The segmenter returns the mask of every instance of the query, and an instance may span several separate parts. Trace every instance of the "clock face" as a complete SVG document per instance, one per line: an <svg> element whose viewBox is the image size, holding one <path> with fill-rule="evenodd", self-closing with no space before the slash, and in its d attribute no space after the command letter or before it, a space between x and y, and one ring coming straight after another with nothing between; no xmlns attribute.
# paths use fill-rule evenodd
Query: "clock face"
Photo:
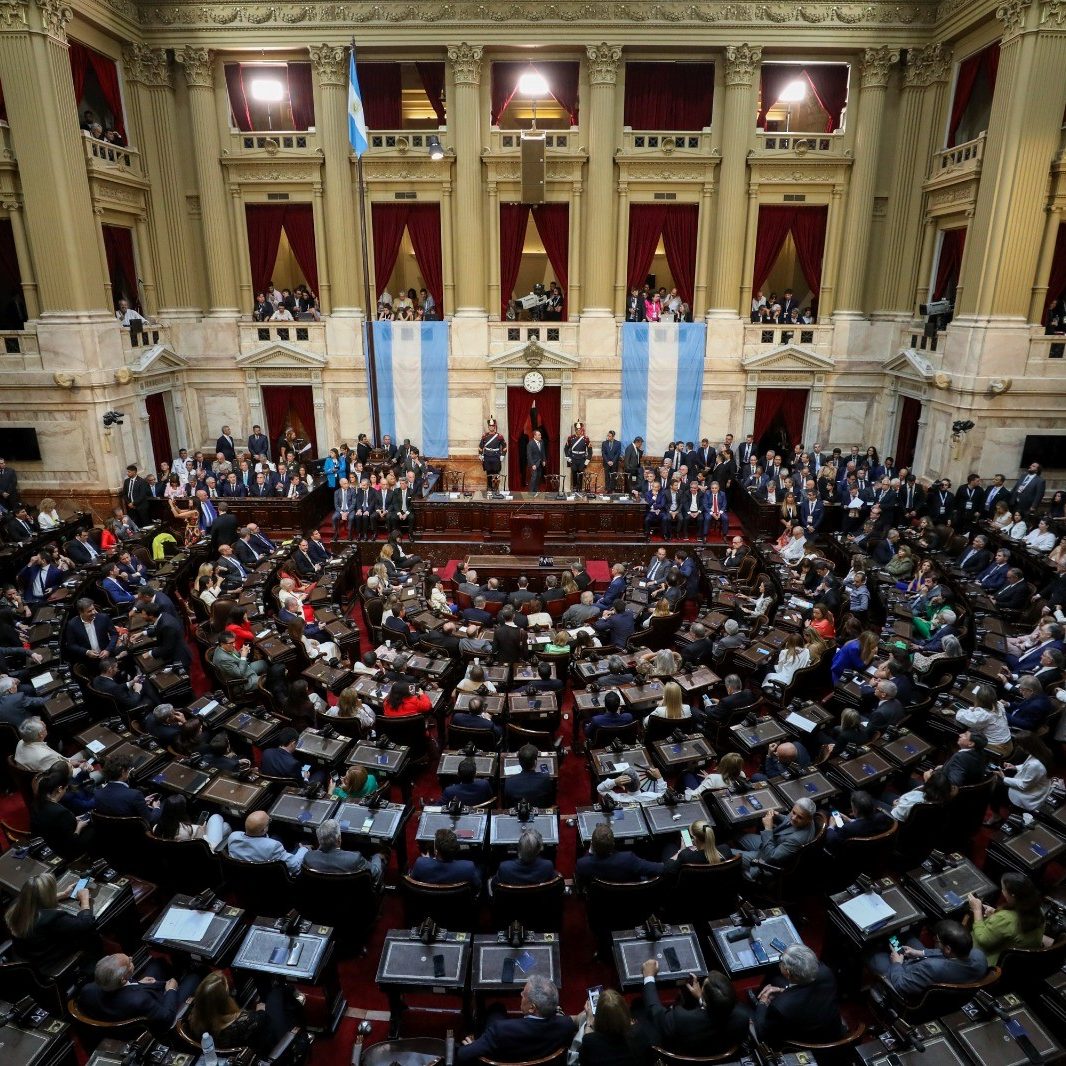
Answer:
<svg viewBox="0 0 1066 1066"><path fill-rule="evenodd" d="M531 370L524 375L524 386L527 392L532 393L538 393L543 390L545 383L545 379L542 373L535 370Z"/></svg>

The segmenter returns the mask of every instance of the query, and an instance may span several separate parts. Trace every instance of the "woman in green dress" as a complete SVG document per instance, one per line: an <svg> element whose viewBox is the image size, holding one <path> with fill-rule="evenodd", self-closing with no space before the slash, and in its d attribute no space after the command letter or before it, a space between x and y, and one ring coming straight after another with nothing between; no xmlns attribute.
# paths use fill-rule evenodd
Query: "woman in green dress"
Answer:
<svg viewBox="0 0 1066 1066"><path fill-rule="evenodd" d="M1006 872L1001 879L1002 905L997 908L984 904L971 892L967 898L971 913L973 942L985 953L990 967L997 964L1004 951L1015 948L1037 950L1042 948L1045 923L1040 894L1030 879L1021 873Z"/></svg>

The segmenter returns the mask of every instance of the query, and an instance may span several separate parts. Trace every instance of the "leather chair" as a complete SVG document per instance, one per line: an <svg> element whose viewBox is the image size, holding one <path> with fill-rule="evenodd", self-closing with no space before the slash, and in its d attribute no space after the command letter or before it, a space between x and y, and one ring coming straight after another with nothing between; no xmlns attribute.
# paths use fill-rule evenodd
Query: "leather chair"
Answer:
<svg viewBox="0 0 1066 1066"><path fill-rule="evenodd" d="M699 914L702 919L711 920L726 917L732 912L737 895L741 893L743 883L741 858L737 855L716 865L690 864L680 865L673 888L665 893L660 912L667 920L685 922L691 921L693 914Z"/></svg>
<svg viewBox="0 0 1066 1066"><path fill-rule="evenodd" d="M23 768L16 763L13 755L7 754L6 761L8 774L16 786L28 810L33 806L34 798L34 782L37 775Z"/></svg>
<svg viewBox="0 0 1066 1066"><path fill-rule="evenodd" d="M565 1066L569 1046L566 1045L547 1055L536 1059L508 1063L507 1066ZM484 1066L503 1066L505 1065L489 1058L482 1057L477 1060Z"/></svg>
<svg viewBox="0 0 1066 1066"><path fill-rule="evenodd" d="M927 803L923 802L912 807L905 821L900 824L900 829L896 839L896 853L905 869L921 863L933 849L941 846L943 831L950 814L951 803Z"/></svg>
<svg viewBox="0 0 1066 1066"><path fill-rule="evenodd" d="M659 1046L653 1046L652 1053L660 1066L713 1066L713 1064L726 1063L736 1060L740 1054L740 1045L737 1044L718 1053L708 1056L689 1056L666 1050Z"/></svg>
<svg viewBox="0 0 1066 1066"><path fill-rule="evenodd" d="M275 1063L283 1060L290 1049L294 1040L301 1030L297 1028L293 1028L283 1036L273 1048L264 1055L256 1054L252 1061L270 1063ZM189 1028L187 1015L176 1019L174 1030L181 1044L190 1051L201 1052L201 1042ZM216 1055L232 1059L247 1049L241 1046L225 1048L216 1045Z"/></svg>
<svg viewBox="0 0 1066 1066"><path fill-rule="evenodd" d="M931 986L915 999L907 999L898 994L893 987L883 980L878 989L885 992L886 998L909 1023L914 1024L942 1017L958 1009L978 992L995 986L1000 978L1001 972L998 966L990 968L984 977L979 980L961 983L939 983Z"/></svg>
<svg viewBox="0 0 1066 1066"><path fill-rule="evenodd" d="M102 1039L112 1039L125 1042L135 1040L148 1029L148 1019L144 1016L122 1021L101 1021L81 1012L75 997L69 997L65 1009L72 1021L82 1047L87 1051L93 1050Z"/></svg>
<svg viewBox="0 0 1066 1066"><path fill-rule="evenodd" d="M494 884L492 898L494 922L497 928L503 928L518 919L527 927L538 930L558 931L561 927L565 884L563 876L557 873L553 879L539 884L519 885Z"/></svg>
<svg viewBox="0 0 1066 1066"><path fill-rule="evenodd" d="M700 732L698 720L691 716L684 719L669 719L664 717L649 714L644 720L644 743L649 744L668 737L676 731L688 735Z"/></svg>
<svg viewBox="0 0 1066 1066"><path fill-rule="evenodd" d="M488 728L482 729L454 725L450 719L447 726L447 743L449 748L457 750L464 748L468 744L472 744L481 751L499 751L500 743L492 729Z"/></svg>
<svg viewBox="0 0 1066 1066"><path fill-rule="evenodd" d="M451 1066L454 1062L454 1032L448 1029L445 1040L425 1037L390 1039L364 1048L363 1036L359 1036L351 1056L351 1066L436 1066L440 1064Z"/></svg>
<svg viewBox="0 0 1066 1066"><path fill-rule="evenodd" d="M845 838L833 847L832 854L835 860L829 868L829 879L832 890L842 889L853 883L858 873L867 873L873 876L880 876L889 864L891 853L900 829L900 823L891 819L891 824L880 833L869 836Z"/></svg>
<svg viewBox="0 0 1066 1066"><path fill-rule="evenodd" d="M958 787L956 795L949 804L948 822L945 828L946 841L954 848L967 851L971 840L980 829L994 790L996 778L990 775L986 781Z"/></svg>
<svg viewBox="0 0 1066 1066"><path fill-rule="evenodd" d="M794 902L821 891L825 867L824 854L824 841L827 828L827 816L819 812L815 817L816 835L768 880L754 886L755 893L770 899L779 906Z"/></svg>
<svg viewBox="0 0 1066 1066"><path fill-rule="evenodd" d="M213 646L207 650L204 657L206 673L214 688L224 690L227 700L239 705L249 705L257 702L257 694L246 689L244 680L237 678L232 679L223 677L215 668L213 658L216 650Z"/></svg>
<svg viewBox="0 0 1066 1066"><path fill-rule="evenodd" d="M218 858L203 839L182 841L162 839L147 831L139 844L144 853L150 878L169 891L195 895L207 888L217 890L223 880Z"/></svg>
<svg viewBox="0 0 1066 1066"><path fill-rule="evenodd" d="M103 855L118 869L125 873L145 873L146 858L143 847L143 838L148 827L142 818L135 816L110 816L94 810L92 814L93 838L93 850Z"/></svg>
<svg viewBox="0 0 1066 1066"><path fill-rule="evenodd" d="M648 881L630 882L614 882L592 877L585 888L587 919L600 947L601 954L609 941L613 930L638 926L654 914L664 893L664 881L661 876Z"/></svg>
<svg viewBox="0 0 1066 1066"><path fill-rule="evenodd" d="M540 751L549 751L555 748L555 732L527 729L508 722L506 729L506 750L513 753L526 744L532 744Z"/></svg>
<svg viewBox="0 0 1066 1066"><path fill-rule="evenodd" d="M998 960L998 965L1001 971L1001 986L1003 991L1014 991L1032 988L1054 973L1060 970L1066 962L1066 934L1061 934L1057 940L1049 944L1050 937L1044 937L1046 946L1040 949L1026 949L1014 948L1003 951Z"/></svg>
<svg viewBox="0 0 1066 1066"><path fill-rule="evenodd" d="M57 1016L62 1016L66 1002L66 991L72 983L72 969L81 957L81 952L76 952L57 964L49 966L45 972L17 955L14 950L13 941L9 939L0 944L0 997L12 1003L16 1002L26 995L30 995L40 1006Z"/></svg>
<svg viewBox="0 0 1066 1066"><path fill-rule="evenodd" d="M437 884L420 881L404 873L401 877L401 886L407 924L412 927L419 924L427 916L444 929L472 930L478 922L478 894L472 884L468 882Z"/></svg>
<svg viewBox="0 0 1066 1066"><path fill-rule="evenodd" d="M257 862L235 859L222 850L219 859L227 898L231 897L240 905L254 913L278 917L287 913L294 905L295 892L293 882L283 861Z"/></svg>
<svg viewBox="0 0 1066 1066"><path fill-rule="evenodd" d="M809 1053L813 1061L830 1066L842 1066L853 1061L853 1049L859 1046L866 1031L866 1022L859 1021L855 1026L835 1041L824 1043L812 1043L787 1039L783 1047L787 1051L796 1051Z"/></svg>
<svg viewBox="0 0 1066 1066"><path fill-rule="evenodd" d="M304 867L296 881L297 908L302 916L316 923L333 927L342 943L349 948L363 945L374 925L381 905L381 893L368 869L353 873L320 872Z"/></svg>
<svg viewBox="0 0 1066 1066"><path fill-rule="evenodd" d="M633 721L619 726L601 726L595 731L593 745L597 748L608 746L616 739L620 740L624 743L629 744L639 743L643 728L643 724L638 718Z"/></svg>
<svg viewBox="0 0 1066 1066"><path fill-rule="evenodd" d="M398 718L389 718L377 714L374 728L378 734L387 736L394 744L407 746L410 750L411 766L426 765L430 744L426 720L422 715L416 715Z"/></svg>

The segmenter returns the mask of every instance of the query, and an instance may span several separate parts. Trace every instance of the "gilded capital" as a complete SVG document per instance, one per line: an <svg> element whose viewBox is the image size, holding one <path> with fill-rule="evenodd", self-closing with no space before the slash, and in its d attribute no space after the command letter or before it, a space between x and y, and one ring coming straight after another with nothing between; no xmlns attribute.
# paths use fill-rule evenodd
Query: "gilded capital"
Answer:
<svg viewBox="0 0 1066 1066"><path fill-rule="evenodd" d="M139 44L130 44L123 51L123 68L126 75L130 80L150 86L171 88L173 83L165 49L155 49Z"/></svg>
<svg viewBox="0 0 1066 1066"><path fill-rule="evenodd" d="M40 12L44 29L51 36L64 43L67 41L66 28L73 16L72 8L61 0L34 0Z"/></svg>
<svg viewBox="0 0 1066 1066"><path fill-rule="evenodd" d="M906 86L925 87L934 83L946 81L951 70L951 55L942 44L936 43L909 52L908 63L905 73L904 80Z"/></svg>
<svg viewBox="0 0 1066 1066"><path fill-rule="evenodd" d="M1029 0L1005 0L996 9L996 18L1004 25L1003 37L1004 41L1016 35L1021 29L1025 21L1030 4Z"/></svg>
<svg viewBox="0 0 1066 1066"><path fill-rule="evenodd" d="M0 0L0 30L19 30L27 27L26 0Z"/></svg>
<svg viewBox="0 0 1066 1066"><path fill-rule="evenodd" d="M861 65L861 88L883 88L887 86L891 66L899 60L899 51L886 47L865 49Z"/></svg>
<svg viewBox="0 0 1066 1066"><path fill-rule="evenodd" d="M750 86L753 82L755 74L761 63L762 50L760 46L752 46L745 44L726 46L726 60L725 81L727 86Z"/></svg>
<svg viewBox="0 0 1066 1066"><path fill-rule="evenodd" d="M210 49L193 47L182 49L176 52L176 59L184 68L186 80L190 88L214 88L213 67L214 54Z"/></svg>
<svg viewBox="0 0 1066 1066"><path fill-rule="evenodd" d="M452 66L454 80L456 84L476 86L480 84L481 66L483 51L481 47L470 45L466 43L460 43L448 48L447 57Z"/></svg>
<svg viewBox="0 0 1066 1066"><path fill-rule="evenodd" d="M1066 0L1045 0L1041 16L1041 25L1060 29L1066 26Z"/></svg>
<svg viewBox="0 0 1066 1066"><path fill-rule="evenodd" d="M348 51L345 47L328 44L323 44L309 47L310 60L320 84L324 86L343 86L347 83L348 73Z"/></svg>
<svg viewBox="0 0 1066 1066"><path fill-rule="evenodd" d="M618 66L622 53L620 47L604 43L587 47L589 80L591 85L612 85L616 83Z"/></svg>

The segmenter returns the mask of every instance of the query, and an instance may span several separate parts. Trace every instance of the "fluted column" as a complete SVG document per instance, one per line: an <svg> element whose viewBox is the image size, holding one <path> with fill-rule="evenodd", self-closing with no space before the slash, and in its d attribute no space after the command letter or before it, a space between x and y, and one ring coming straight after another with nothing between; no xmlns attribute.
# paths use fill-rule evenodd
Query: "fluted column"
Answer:
<svg viewBox="0 0 1066 1066"><path fill-rule="evenodd" d="M913 313L916 284L928 282L918 275L922 221L923 187L936 138L942 136L944 91L951 64L951 54L941 43L910 51L901 94L896 143L910 146L906 153L898 153L890 187L878 307L885 311Z"/></svg>
<svg viewBox="0 0 1066 1066"><path fill-rule="evenodd" d="M327 253L328 242L326 237L327 225L323 185L321 181L315 181L312 186L313 228L314 232L318 273L318 290L319 306L322 314L330 314L332 310L332 286L330 266ZM350 197L345 198L350 202Z"/></svg>
<svg viewBox="0 0 1066 1066"><path fill-rule="evenodd" d="M194 153L199 192L201 221L210 314L214 316L231 316L238 313L237 285L226 193L220 161L221 150L218 115L215 100L214 53L204 48L184 48L175 55L184 69L187 83L191 124L194 136ZM246 261L240 265L244 275L250 270Z"/></svg>
<svg viewBox="0 0 1066 1066"><path fill-rule="evenodd" d="M860 315L863 310L864 291L868 270L869 240L886 93L891 66L899 59L899 53L887 47L865 49L861 66L861 87L858 99L858 119L856 123L855 162L851 170L845 224L846 239L840 263L840 283L836 301L837 315Z"/></svg>
<svg viewBox="0 0 1066 1066"><path fill-rule="evenodd" d="M73 95L66 30L73 9L58 0L6 1L0 13L0 70L25 212L25 237L34 263L38 265L37 281L42 315L110 310L102 282L107 269L99 254L82 138L78 128L77 107Z"/></svg>
<svg viewBox="0 0 1066 1066"><path fill-rule="evenodd" d="M747 154L755 113L753 85L761 62L761 48L741 44L726 46L725 98L722 114L722 159L720 163L716 238L711 255L710 314L715 317L736 318L740 307L740 292L746 261L744 251L745 243L747 180Z"/></svg>
<svg viewBox="0 0 1066 1066"><path fill-rule="evenodd" d="M155 49L134 43L124 51L123 68L131 88L129 100L138 112L138 142L142 163L151 188L151 208L148 225L161 310L165 313L188 312L195 307L192 283L194 273L189 245L188 219L177 138L177 120L172 76L165 49Z"/></svg>
<svg viewBox="0 0 1066 1066"><path fill-rule="evenodd" d="M917 305L927 302L931 283L933 258L935 253L938 228L936 219L931 217L925 217L923 221L922 238L918 265L917 282L914 293L914 303L910 310L916 312Z"/></svg>
<svg viewBox="0 0 1066 1066"><path fill-rule="evenodd" d="M451 68L454 87L449 105L448 121L455 149L455 173L454 208L456 216L456 231L462 233L462 240L451 250L454 260L456 279L456 315L484 317L486 313L484 210L481 152L481 122L480 89L483 48L465 43L449 46L447 54ZM490 224L498 226L498 214Z"/></svg>
<svg viewBox="0 0 1066 1066"><path fill-rule="evenodd" d="M580 249L583 231L583 183L579 180L572 183L569 213L569 249ZM580 254L575 254L571 259L568 281L568 291L566 295L568 319L573 316L573 309L581 306L583 287L583 268Z"/></svg>
<svg viewBox="0 0 1066 1066"><path fill-rule="evenodd" d="M500 320L502 309L501 281L500 277L499 216L498 182L490 179L487 183L488 241L488 261L490 265L488 280L488 303L490 320Z"/></svg>
<svg viewBox="0 0 1066 1066"><path fill-rule="evenodd" d="M309 48L311 62L315 71L318 91L316 126L322 147L324 164L323 202L326 215L326 246L318 249L318 258L327 260L333 314L352 316L362 304L361 259L358 252L360 237L354 206L353 190L358 194L353 182L351 148L347 133L348 51L344 47L324 44ZM372 309L367 309L368 317L373 318Z"/></svg>
<svg viewBox="0 0 1066 1066"><path fill-rule="evenodd" d="M835 312L837 300L837 287L845 235L843 224L844 212L842 202L844 189L842 184L834 184L831 191L830 202L828 206L822 277L818 295L818 313L821 318L826 318Z"/></svg>
<svg viewBox="0 0 1066 1066"><path fill-rule="evenodd" d="M1032 289L1028 319L1029 323L1040 323L1048 303L1048 285L1060 226L1063 220L1063 208L1056 206L1047 207L1047 217L1045 222L1040 254L1037 265L1034 285Z"/></svg>
<svg viewBox="0 0 1066 1066"><path fill-rule="evenodd" d="M614 247L617 236L613 223L615 179L614 153L617 131L615 123L615 92L621 48L602 43L587 48L590 100L587 123L589 159L585 216L585 231L582 242L584 265L582 317L613 317L617 308L612 306Z"/></svg>
<svg viewBox="0 0 1066 1066"><path fill-rule="evenodd" d="M1007 0L995 12L1004 25L996 87L990 116L974 216L968 231L962 271L962 295L957 299L956 318L969 316L1026 319L1043 235L1049 168L1059 149L1062 116L1066 100L1066 10L1060 0Z"/></svg>
<svg viewBox="0 0 1066 1066"><path fill-rule="evenodd" d="M692 310L694 316L701 314L707 307L708 272L710 264L710 252L711 234L713 227L713 201L714 185L713 181L708 181L703 184L699 206L697 240L696 272Z"/></svg>
<svg viewBox="0 0 1066 1066"><path fill-rule="evenodd" d="M37 318L41 312L37 289L35 267L28 243L21 200L7 200L0 204L8 213L8 219L11 225L20 275L20 282L27 318L31 320Z"/></svg>

